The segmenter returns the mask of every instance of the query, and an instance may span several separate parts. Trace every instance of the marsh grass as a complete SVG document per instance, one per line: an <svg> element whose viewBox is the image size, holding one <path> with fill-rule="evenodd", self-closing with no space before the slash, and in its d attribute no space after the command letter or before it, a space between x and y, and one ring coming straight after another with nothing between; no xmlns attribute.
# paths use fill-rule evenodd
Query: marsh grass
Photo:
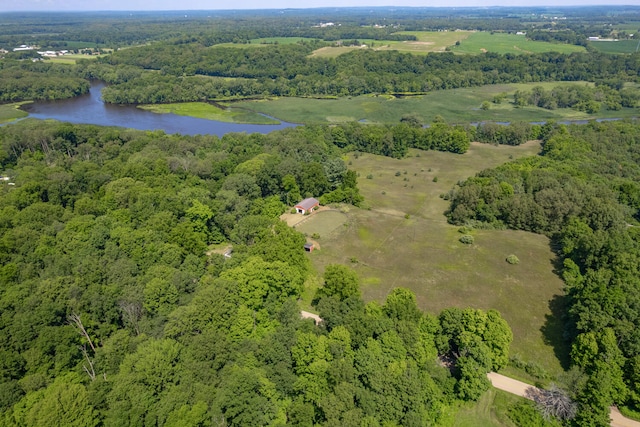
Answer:
<svg viewBox="0 0 640 427"><path fill-rule="evenodd" d="M254 124L276 124L280 123L276 120L258 113L250 112L244 110L231 108L223 109L207 103L199 102L189 102L185 103L157 104L139 106L139 108L157 113L171 113L179 115L219 121L224 122Z"/></svg>
<svg viewBox="0 0 640 427"><path fill-rule="evenodd" d="M598 118L623 118L638 116L638 109L625 108L617 111L602 110L596 114L589 114L568 108L551 110L530 106L519 108L513 105L511 101L516 90L529 91L535 86L543 86L547 91L557 86L589 85L585 82L547 82L543 83L509 84L435 91L424 95L405 97L398 97L390 95L366 95L333 99L291 98L280 98L269 100L237 102L232 105L245 109L266 114L284 121L296 123L336 123L354 121L364 121L372 123L398 123L404 115L416 115L426 123L431 122L435 116L440 115L451 123L468 123L486 121L506 122L519 121L533 122L546 121L586 120ZM506 99L500 104L491 104L490 109L482 111L481 106L484 101L492 101L495 95L507 94Z"/></svg>
<svg viewBox="0 0 640 427"><path fill-rule="evenodd" d="M19 103L1 104L0 107L0 123L10 122L17 119L27 117L28 113L19 109L19 107L28 102L17 102Z"/></svg>

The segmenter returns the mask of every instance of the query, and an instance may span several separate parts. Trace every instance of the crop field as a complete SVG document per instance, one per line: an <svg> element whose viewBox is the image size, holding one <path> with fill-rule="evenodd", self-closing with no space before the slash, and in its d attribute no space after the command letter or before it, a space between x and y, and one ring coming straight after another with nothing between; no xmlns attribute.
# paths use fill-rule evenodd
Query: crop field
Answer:
<svg viewBox="0 0 640 427"><path fill-rule="evenodd" d="M479 32L474 32L462 41L459 46L453 46L451 51L461 54L478 54L486 52L493 52L502 54L511 53L515 54L524 53L558 52L561 53L584 52L586 48L579 46L527 40L524 35L520 35L501 33Z"/></svg>
<svg viewBox="0 0 640 427"><path fill-rule="evenodd" d="M636 52L638 48L640 40L620 40L618 41L595 41L589 42L591 46L599 51L606 53L610 53L627 54Z"/></svg>
<svg viewBox="0 0 640 427"><path fill-rule="evenodd" d="M441 115L450 123L466 123L486 121L508 122L515 121L523 121L532 122L554 120L558 121L573 120L585 120L599 118L625 118L638 116L638 109L624 108L617 111L602 110L596 114L589 114L568 108L551 110L530 106L517 108L510 102L516 90L530 91L534 86L541 86L548 90L560 85L584 85L589 83L581 82L547 82L537 83L497 85L436 91L423 95L403 97L397 97L390 95L366 95L355 97L344 97L335 99L281 98L269 100L237 102L233 106L261 113L289 122L298 123L336 123L354 121L364 121L374 123L398 123L404 115L411 114L418 116L425 122L431 122L436 115ZM490 107L487 111L480 108L483 101L491 101L497 94L507 94L507 99L500 104L490 103Z"/></svg>
<svg viewBox="0 0 640 427"><path fill-rule="evenodd" d="M263 115L243 110L233 109L223 109L207 103L197 102L190 102L188 103L160 104L144 105L137 107L139 108L157 113L171 113L179 115L187 116L232 123L261 124L278 124L279 122Z"/></svg>
<svg viewBox="0 0 640 427"><path fill-rule="evenodd" d="M458 182L486 168L493 167L515 158L536 154L541 148L536 141L517 147L496 146L476 144L464 155L411 150L410 157L399 160L368 154L349 157L350 167L359 173L359 186L370 209L351 209L342 232L320 237L321 250L313 252L311 259L320 273L330 262L351 265L359 274L365 299L383 301L394 287L406 287L415 292L421 308L435 314L450 306L498 309L509 323L514 333L514 340L511 351L525 361L534 361L554 375L561 371L561 364L554 350L561 356L566 354L561 345L561 334L551 310L561 299L563 283L554 272L555 257L546 237L530 233L507 230L477 230L473 232L474 244L468 245L460 244L458 227L448 224L444 215L449 203L440 197ZM518 256L520 264L509 265L504 259L511 254Z"/></svg>

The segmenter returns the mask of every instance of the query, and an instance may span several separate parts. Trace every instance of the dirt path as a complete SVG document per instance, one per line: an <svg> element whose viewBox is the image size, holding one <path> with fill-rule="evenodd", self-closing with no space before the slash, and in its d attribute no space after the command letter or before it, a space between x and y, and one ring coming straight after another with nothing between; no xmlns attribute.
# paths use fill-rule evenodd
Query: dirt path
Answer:
<svg viewBox="0 0 640 427"><path fill-rule="evenodd" d="M495 388L526 398L525 391L532 386L523 382L492 372L491 372L486 375ZM640 422L629 419L623 416L616 407L611 407L610 415L612 427L640 427Z"/></svg>
<svg viewBox="0 0 640 427"><path fill-rule="evenodd" d="M526 398L525 393L528 388L533 387L529 384L516 380L494 372L487 373L487 376L490 381L495 388Z"/></svg>
<svg viewBox="0 0 640 427"><path fill-rule="evenodd" d="M322 322L322 318L319 318L321 317L317 315L306 311L301 311L300 313L302 318L305 319L310 318L315 320L313 321L317 324L316 325L321 322Z"/></svg>

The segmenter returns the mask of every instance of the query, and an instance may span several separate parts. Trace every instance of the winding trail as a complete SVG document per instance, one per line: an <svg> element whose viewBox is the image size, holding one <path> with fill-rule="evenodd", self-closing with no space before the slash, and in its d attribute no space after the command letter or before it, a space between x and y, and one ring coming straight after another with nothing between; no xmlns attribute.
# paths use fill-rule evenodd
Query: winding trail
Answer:
<svg viewBox="0 0 640 427"><path fill-rule="evenodd" d="M525 393L527 389L534 386L528 384L505 376L494 372L491 372L486 375L495 388L526 398ZM632 420L623 416L616 407L611 406L610 412L611 426L614 427L640 427L640 422Z"/></svg>
<svg viewBox="0 0 640 427"><path fill-rule="evenodd" d="M526 395L526 390L530 388L534 388L536 387L523 382L494 372L490 372L486 375L493 387L521 397L528 398ZM610 409L611 427L640 427L640 422L624 417L614 405ZM316 314L305 311L300 312L302 318L311 318L317 324L324 320Z"/></svg>

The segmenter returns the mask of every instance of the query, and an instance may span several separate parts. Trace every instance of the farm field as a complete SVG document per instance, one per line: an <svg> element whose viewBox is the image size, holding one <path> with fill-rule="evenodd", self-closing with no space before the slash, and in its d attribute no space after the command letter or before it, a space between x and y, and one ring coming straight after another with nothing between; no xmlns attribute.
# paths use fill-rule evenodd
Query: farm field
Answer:
<svg viewBox="0 0 640 427"><path fill-rule="evenodd" d="M367 48L375 50L394 50L406 53L421 54L426 54L430 52L443 52L447 47L452 46L458 41L463 40L473 33L467 31L439 32L415 31L399 32L398 34L408 34L416 36L417 40L413 41L376 40L368 39L357 39ZM324 57L335 57L352 50L363 49L359 46L329 46L318 49L313 52L311 56Z"/></svg>
<svg viewBox="0 0 640 427"><path fill-rule="evenodd" d="M530 91L534 86L541 86L548 90L560 85L584 85L589 83L581 82L547 82L519 84L497 85L436 91L423 95L404 97L397 97L390 95L367 95L334 99L284 98L256 101L241 101L230 105L265 114L287 122L300 123L336 123L354 121L363 121L375 123L397 123L404 115L413 114L421 118L425 122L429 122L437 115L442 115L449 123L466 123L486 121L496 121L500 122L523 121L531 122L544 121L586 120L598 118L625 118L638 116L638 109L623 108L617 111L602 110L596 114L589 114L571 109L561 109L549 110L531 106L516 108L511 102L513 94L516 90ZM490 104L489 110L481 110L482 101L491 101L494 96L503 93L507 93L507 99L500 104Z"/></svg>
<svg viewBox="0 0 640 427"><path fill-rule="evenodd" d="M57 63L75 64L79 60L83 59L92 60L97 59L98 55L73 54L68 54L61 56L47 58L51 61Z"/></svg>
<svg viewBox="0 0 640 427"><path fill-rule="evenodd" d="M478 54L486 52L493 52L503 54L510 53L514 54L527 53L557 52L561 53L584 52L585 48L581 46L527 40L524 35L520 35L501 33L479 32L474 32L462 41L459 46L453 46L451 51L461 54Z"/></svg>
<svg viewBox="0 0 640 427"><path fill-rule="evenodd" d="M550 307L560 303L563 283L553 271L555 258L547 238L536 234L506 230L476 230L473 234L476 243L469 245L460 244L458 228L447 223L443 214L449 203L438 196L452 189L456 182L483 170L522 156L535 155L540 149L538 142L531 142L518 147L497 146L474 144L465 155L411 150L410 157L400 160L368 154L349 157L350 167L359 173L359 186L371 210L352 208L347 215L348 219L341 231L327 234L317 229L321 250L312 252L311 259L318 271L322 272L327 264L336 263L351 265L359 274L365 299L383 301L394 287L406 287L415 292L420 307L434 314L449 306L498 309L511 326L514 336L511 352L525 362L534 361L550 373L557 374L563 369L555 351L564 356L560 344L561 331L556 326ZM510 253L519 256L520 264L511 266L504 260Z"/></svg>
<svg viewBox="0 0 640 427"><path fill-rule="evenodd" d="M589 42L591 46L599 51L606 53L610 53L627 54L634 53L638 48L639 44L639 40L621 40L617 41L595 41Z"/></svg>

